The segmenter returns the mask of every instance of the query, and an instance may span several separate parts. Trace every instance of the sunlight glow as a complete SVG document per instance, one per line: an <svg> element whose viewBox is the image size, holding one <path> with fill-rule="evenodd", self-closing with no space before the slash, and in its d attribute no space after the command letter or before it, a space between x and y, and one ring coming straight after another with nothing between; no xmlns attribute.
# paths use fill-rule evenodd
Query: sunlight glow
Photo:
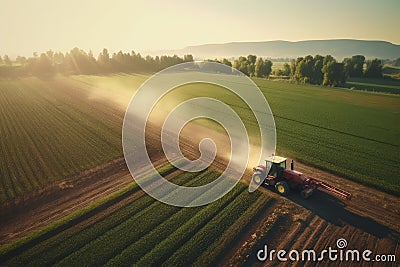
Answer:
<svg viewBox="0 0 400 267"><path fill-rule="evenodd" d="M96 55L104 46L114 53L120 50L141 52L170 49L179 49L191 45L240 41L257 41L280 40L296 41L300 40L345 38L388 41L396 44L400 43L397 26L400 25L400 1L363 1L359 0L351 1L340 0L336 1L296 1L292 0L274 1L182 1L177 0L171 1L93 1L64 0L56 1L49 0L35 1L11 0L0 0L0 54L31 56L33 52L40 52L50 50L66 52L75 47L93 51Z"/></svg>

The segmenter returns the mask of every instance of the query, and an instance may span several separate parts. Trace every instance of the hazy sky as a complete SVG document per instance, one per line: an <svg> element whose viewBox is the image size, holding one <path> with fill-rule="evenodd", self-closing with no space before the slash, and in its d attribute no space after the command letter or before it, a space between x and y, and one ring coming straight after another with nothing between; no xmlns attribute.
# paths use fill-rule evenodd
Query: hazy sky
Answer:
<svg viewBox="0 0 400 267"><path fill-rule="evenodd" d="M241 41L287 40L292 41L315 39L353 38L355 39L382 40L400 44L400 0L380 1L361 0L353 1L346 0L314 1L276 0L270 1L240 1L210 0L188 1L156 1L148 0L142 1L128 0L124 1L46 0L0 0L0 54L14 55L19 54L30 56L34 52L43 52L50 49L66 52L76 46L85 50L92 50L96 53L105 47L112 51L144 51L182 48L189 45Z"/></svg>

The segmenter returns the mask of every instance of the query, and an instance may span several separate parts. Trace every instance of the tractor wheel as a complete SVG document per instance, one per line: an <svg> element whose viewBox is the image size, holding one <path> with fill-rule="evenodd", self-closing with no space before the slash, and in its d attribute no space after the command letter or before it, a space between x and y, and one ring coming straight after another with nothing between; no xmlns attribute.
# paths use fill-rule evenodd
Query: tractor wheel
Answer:
<svg viewBox="0 0 400 267"><path fill-rule="evenodd" d="M288 185L285 181L281 181L281 182L276 183L275 188L278 193L285 196L288 195L290 190Z"/></svg>
<svg viewBox="0 0 400 267"><path fill-rule="evenodd" d="M262 182L263 178L262 179L263 175L260 171L256 171L253 175L252 178L253 181L258 185Z"/></svg>

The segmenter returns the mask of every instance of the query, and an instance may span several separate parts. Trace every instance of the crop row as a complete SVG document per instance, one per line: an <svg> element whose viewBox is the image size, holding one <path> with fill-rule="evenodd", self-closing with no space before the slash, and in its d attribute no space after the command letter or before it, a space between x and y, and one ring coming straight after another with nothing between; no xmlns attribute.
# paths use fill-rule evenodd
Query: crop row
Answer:
<svg viewBox="0 0 400 267"><path fill-rule="evenodd" d="M269 81L264 79L254 79L268 101L275 119L277 136L277 149L279 154L297 159L303 162L376 187L395 194L400 194L400 184L396 181L400 173L399 138L400 132L399 111L400 99L396 96L390 96L371 94L340 89L333 89L325 87ZM238 97L226 89L220 88L214 85L200 84L192 84L174 91L174 99L181 101L195 97L202 96L212 97L224 102L234 109L244 123L250 136L250 142L259 146L257 137L259 132L257 123L249 107ZM212 124L206 126L212 127Z"/></svg>
<svg viewBox="0 0 400 267"><path fill-rule="evenodd" d="M85 94L90 86L95 87L100 83L106 84L110 94L128 93L129 89L128 84L140 84L145 77L139 76L110 77L82 76L76 81L70 78L56 78L51 81L40 80L34 77L0 81L0 180L0 203L58 180L117 157L121 155L120 114L109 116L110 108L91 100ZM400 188L396 180L400 173L400 159L398 154L400 127L398 122L399 102L398 97L364 93L340 89L331 89L323 87L255 79L257 83L269 102L276 121L278 140L278 152L298 159L304 162L377 187L396 194L400 193ZM226 102L243 118L250 133L257 133L257 125L248 107L233 94L211 87L204 86L199 90L198 86L189 90L182 90L175 98L179 101L189 98L196 94L200 96L211 96ZM110 86L118 83L117 87ZM257 138L250 141L257 142Z"/></svg>
<svg viewBox="0 0 400 267"><path fill-rule="evenodd" d="M148 266L156 264L164 260L200 229L212 218L231 202L236 201L235 197L239 195L244 189L244 185L240 184L222 198L204 207L188 208L183 208L173 216L155 228L150 232L128 247L118 255L107 263L108 266L128 265L132 264L139 260L142 256L147 255L137 264L143 266Z"/></svg>
<svg viewBox="0 0 400 267"><path fill-rule="evenodd" d="M400 194L400 184L396 181L400 174L400 154L398 153L400 132L399 115L400 99L396 96L380 95L308 85L269 81L264 79L254 79L268 101L275 119L277 131L277 142L278 154L298 159L306 163L379 188L392 193ZM258 126L253 116L249 115L250 109L236 96L226 90L213 86L201 84L194 88L182 88L181 99L189 98L197 95L205 95L214 97L228 104L237 112L244 122L251 136L258 132Z"/></svg>
<svg viewBox="0 0 400 267"><path fill-rule="evenodd" d="M215 259L224 247L236 237L264 205L268 205L269 198L258 192L249 193L245 184L240 182L230 192L220 199L206 206L193 208L180 208L167 205L157 201L145 194L92 224L77 224L66 229L62 232L55 234L25 250L3 263L9 266L16 266L27 265L31 266L56 265L60 266L83 265L91 266L98 265L131 265L135 263L139 265L158 264L182 260L179 255L188 253L197 257L203 261L206 254L212 256L209 260ZM214 171L204 171L197 174L193 173L181 173L170 180L174 183L189 186L193 186L199 183L205 184L216 179L221 173ZM197 247L192 240L196 240ZM218 246L213 246L214 242Z"/></svg>
<svg viewBox="0 0 400 267"><path fill-rule="evenodd" d="M221 255L224 255L224 252L232 248L232 244L234 244L239 235L243 230L247 226L256 220L256 219L261 212L265 211L265 207L270 205L272 203L272 199L263 195L257 199L252 206L249 207L239 218L235 220L229 228L204 251L202 253L196 260L193 264L195 266L210 266L214 264L216 260L220 259Z"/></svg>
<svg viewBox="0 0 400 267"><path fill-rule="evenodd" d="M172 206L156 201L155 201L134 214L129 218L120 224L97 237L83 247L68 256L57 264L63 266L80 265L100 265L105 263L117 253L161 223L175 213L179 211L180 208ZM185 173L178 176L174 183L184 184L186 186L190 186L194 180L205 178L208 174L204 172L196 177L196 174L190 173ZM164 192L166 195L174 192ZM136 206L135 201L131 204ZM151 197L145 196L146 199Z"/></svg>
<svg viewBox="0 0 400 267"><path fill-rule="evenodd" d="M166 260L162 265L169 266L186 266L191 264L198 257L218 240L229 227L236 221L240 220L241 215L253 205L257 202L258 198L266 198L258 191L250 193L245 189L240 195L216 216L186 241L179 249L175 251L173 255Z"/></svg>
<svg viewBox="0 0 400 267"><path fill-rule="evenodd" d="M27 263L35 265L44 265L53 264L78 250L105 233L117 227L133 217L150 206L159 203L152 198L146 195L133 201L130 205L124 206L111 214L105 218L98 221L94 224L80 229L73 227L64 231L57 235L52 236L48 239L28 249L21 254L9 261L8 264L14 265L18 265L23 263ZM184 182L188 178L184 176L180 175L170 180L173 182ZM158 170L162 174L169 173L171 169L162 167ZM138 187L134 183L133 190L128 191L134 194Z"/></svg>
<svg viewBox="0 0 400 267"><path fill-rule="evenodd" d="M275 118L278 138L278 152L298 159L306 163L379 188L395 194L400 194L400 186L396 179L400 173L400 158L398 153L400 128L398 121L399 103L399 98L394 96L371 94L340 89L334 89L317 86L294 84L256 79L256 82L268 100Z"/></svg>
<svg viewBox="0 0 400 267"><path fill-rule="evenodd" d="M1 136L0 143L0 203L14 198L58 180L117 157L121 155L119 126L104 121L100 113L96 118L85 111L86 107L77 108L69 102L63 102L63 90L53 90L51 97L46 90L47 82L36 82L35 87L28 83L32 80L17 79L19 80L0 80L0 105L1 109L0 116L0 132ZM68 90L79 90L73 87Z"/></svg>

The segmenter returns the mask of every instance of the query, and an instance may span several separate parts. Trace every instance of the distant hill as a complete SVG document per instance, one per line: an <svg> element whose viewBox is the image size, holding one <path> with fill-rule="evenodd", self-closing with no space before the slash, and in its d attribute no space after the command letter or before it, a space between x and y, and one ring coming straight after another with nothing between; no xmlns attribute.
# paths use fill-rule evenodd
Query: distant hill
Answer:
<svg viewBox="0 0 400 267"><path fill-rule="evenodd" d="M363 55L367 58L394 59L400 57L400 46L386 41L374 41L346 39L334 39L330 40L312 40L292 42L288 41L243 42L236 42L220 44L207 44L187 47L179 50L158 51L165 54L174 54L181 55L190 53L196 58L220 58L224 57L228 58L251 54L263 57L280 58L295 58L300 56L321 54L319 55L331 55L340 60L346 57L359 54Z"/></svg>

